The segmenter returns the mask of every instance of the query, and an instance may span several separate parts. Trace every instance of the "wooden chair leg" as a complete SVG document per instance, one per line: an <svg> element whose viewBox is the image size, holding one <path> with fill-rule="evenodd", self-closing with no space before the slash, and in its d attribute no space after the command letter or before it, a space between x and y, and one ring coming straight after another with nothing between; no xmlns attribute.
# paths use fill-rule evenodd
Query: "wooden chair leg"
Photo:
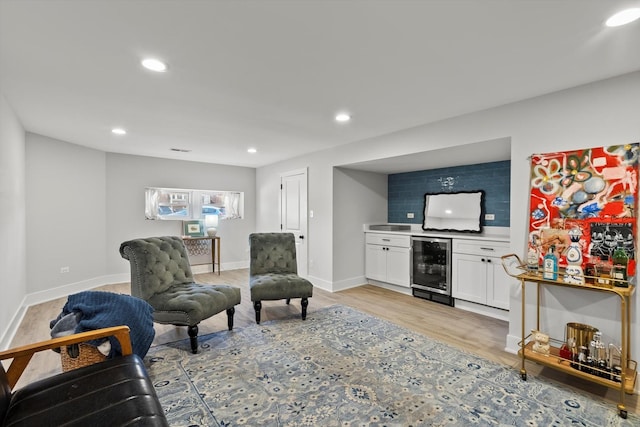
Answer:
<svg viewBox="0 0 640 427"><path fill-rule="evenodd" d="M188 334L190 338L191 349L193 354L197 353L198 344L197 340L198 330L198 324L191 326L188 327Z"/></svg>
<svg viewBox="0 0 640 427"><path fill-rule="evenodd" d="M230 332L233 328L234 322L234 317L235 309L236 308L232 307L226 310L228 318L228 329Z"/></svg>
<svg viewBox="0 0 640 427"><path fill-rule="evenodd" d="M256 321L257 324L260 324L260 317L261 305L261 301L254 301L254 306Z"/></svg>
<svg viewBox="0 0 640 427"><path fill-rule="evenodd" d="M302 311L302 320L306 320L308 303L308 298L303 298L301 299Z"/></svg>

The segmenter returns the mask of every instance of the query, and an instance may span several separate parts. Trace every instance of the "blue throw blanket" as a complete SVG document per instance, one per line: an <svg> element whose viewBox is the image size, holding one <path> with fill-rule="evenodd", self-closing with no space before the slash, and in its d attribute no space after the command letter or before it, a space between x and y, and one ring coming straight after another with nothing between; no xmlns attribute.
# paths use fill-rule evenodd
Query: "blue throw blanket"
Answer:
<svg viewBox="0 0 640 427"><path fill-rule="evenodd" d="M73 333L77 333L109 327L127 325L130 329L130 335L133 352L142 358L145 356L153 340L155 333L153 326L153 308L145 301L139 298L128 295L99 291L86 291L70 295L59 316L50 322L50 326L53 330L58 322L68 321L67 315L74 313L77 320ZM109 337L111 348L108 358L123 354L118 341L115 337ZM92 344L99 345L100 341Z"/></svg>

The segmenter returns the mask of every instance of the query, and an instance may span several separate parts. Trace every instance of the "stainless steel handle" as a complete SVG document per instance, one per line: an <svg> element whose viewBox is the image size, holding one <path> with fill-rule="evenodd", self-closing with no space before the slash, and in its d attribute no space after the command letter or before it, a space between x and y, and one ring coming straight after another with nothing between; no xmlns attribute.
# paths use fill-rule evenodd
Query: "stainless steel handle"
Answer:
<svg viewBox="0 0 640 427"><path fill-rule="evenodd" d="M486 247L482 247L479 249L484 250L491 251L495 251L495 249L494 248Z"/></svg>

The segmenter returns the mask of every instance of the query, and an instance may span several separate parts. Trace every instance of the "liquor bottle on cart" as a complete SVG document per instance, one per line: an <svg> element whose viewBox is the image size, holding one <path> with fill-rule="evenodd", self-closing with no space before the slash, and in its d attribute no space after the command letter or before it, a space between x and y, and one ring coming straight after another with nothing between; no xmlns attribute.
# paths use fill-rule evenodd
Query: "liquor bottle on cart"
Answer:
<svg viewBox="0 0 640 427"><path fill-rule="evenodd" d="M544 256L543 263L543 278L549 280L557 280L558 276L558 260L555 254L555 245L551 245L548 250L548 253Z"/></svg>
<svg viewBox="0 0 640 427"><path fill-rule="evenodd" d="M628 276L627 271L629 260L629 258L625 250L621 247L617 247L613 254L612 259L612 270L611 274L613 279L614 279L613 284L617 287L628 287Z"/></svg>

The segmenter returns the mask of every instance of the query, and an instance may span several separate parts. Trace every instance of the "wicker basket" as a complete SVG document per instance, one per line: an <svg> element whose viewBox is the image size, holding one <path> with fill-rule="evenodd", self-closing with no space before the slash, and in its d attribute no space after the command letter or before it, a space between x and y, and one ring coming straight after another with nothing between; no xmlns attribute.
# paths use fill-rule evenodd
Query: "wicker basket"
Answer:
<svg viewBox="0 0 640 427"><path fill-rule="evenodd" d="M69 371L75 369L86 366L106 360L106 356L101 353L96 347L86 343L78 344L79 349L79 353L77 357L73 357L69 354L66 346L60 348L61 362L63 372Z"/></svg>

